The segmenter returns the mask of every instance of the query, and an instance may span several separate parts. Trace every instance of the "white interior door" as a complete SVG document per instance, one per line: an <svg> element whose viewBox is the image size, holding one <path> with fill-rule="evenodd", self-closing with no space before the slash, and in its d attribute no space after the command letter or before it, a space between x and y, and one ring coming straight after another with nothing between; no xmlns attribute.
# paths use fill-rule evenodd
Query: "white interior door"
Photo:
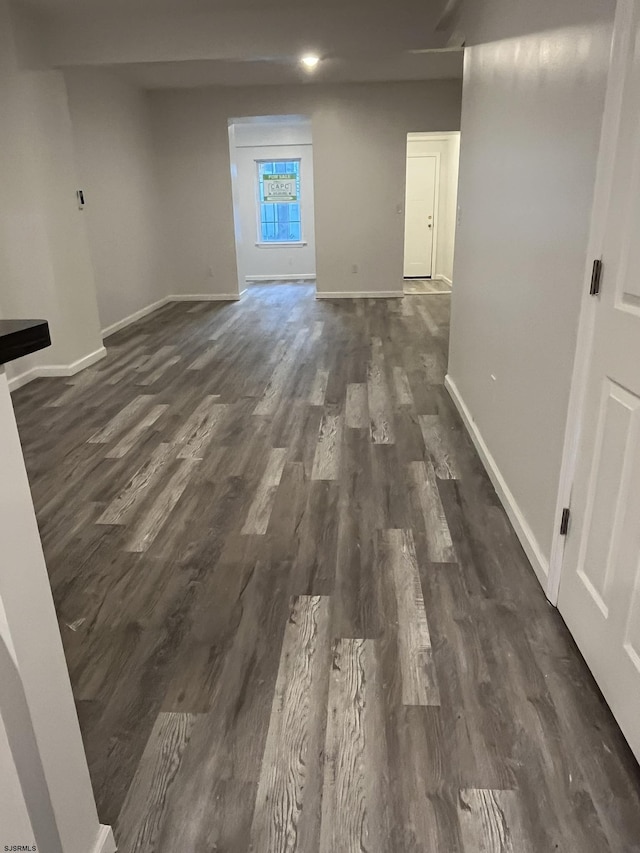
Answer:
<svg viewBox="0 0 640 853"><path fill-rule="evenodd" d="M416 156L407 158L407 172L405 218L405 250L404 277L428 278L432 276L433 260L438 157L434 156Z"/></svg>
<svg viewBox="0 0 640 853"><path fill-rule="evenodd" d="M603 236L603 269L602 290L596 310L592 351L582 424L582 435L572 496L572 522L567 539L559 599L560 610L637 758L640 760L640 232L640 0L619 0L615 29L624 53L615 60L623 65L624 84L607 97L622 97L609 205Z"/></svg>

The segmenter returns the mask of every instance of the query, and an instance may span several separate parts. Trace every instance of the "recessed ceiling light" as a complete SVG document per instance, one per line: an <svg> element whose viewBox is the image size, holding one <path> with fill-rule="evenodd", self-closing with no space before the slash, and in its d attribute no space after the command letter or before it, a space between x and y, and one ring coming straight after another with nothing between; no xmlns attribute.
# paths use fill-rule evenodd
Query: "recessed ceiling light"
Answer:
<svg viewBox="0 0 640 853"><path fill-rule="evenodd" d="M304 67L309 70L314 70L318 65L321 59L316 55L310 54L302 57L301 62Z"/></svg>

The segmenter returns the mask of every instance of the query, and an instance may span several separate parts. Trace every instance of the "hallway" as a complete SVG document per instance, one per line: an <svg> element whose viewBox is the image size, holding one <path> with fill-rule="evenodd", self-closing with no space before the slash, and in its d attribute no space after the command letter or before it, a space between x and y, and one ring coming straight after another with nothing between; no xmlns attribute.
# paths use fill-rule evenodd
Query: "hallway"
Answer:
<svg viewBox="0 0 640 853"><path fill-rule="evenodd" d="M121 853L285 853L414 853L631 853L640 851L640 774L627 746L558 613L548 604L443 385L447 360L449 295L316 302L312 286L252 286L239 304L174 302L108 339L108 358L69 380L36 379L13 396L101 822L113 824Z"/></svg>

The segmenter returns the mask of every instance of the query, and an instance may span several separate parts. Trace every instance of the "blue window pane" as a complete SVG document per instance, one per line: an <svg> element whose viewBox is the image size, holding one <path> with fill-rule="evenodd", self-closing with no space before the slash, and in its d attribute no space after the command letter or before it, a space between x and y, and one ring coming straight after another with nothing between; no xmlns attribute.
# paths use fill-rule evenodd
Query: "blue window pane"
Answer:
<svg viewBox="0 0 640 853"><path fill-rule="evenodd" d="M290 161L264 161L258 163L260 218L260 238L262 242L301 242L302 238L301 213L301 206L299 202L265 202L264 176L276 174L293 174L297 176L297 195L300 200L300 160Z"/></svg>
<svg viewBox="0 0 640 853"><path fill-rule="evenodd" d="M262 240L265 242L272 242L276 240L275 224L270 223L262 223Z"/></svg>

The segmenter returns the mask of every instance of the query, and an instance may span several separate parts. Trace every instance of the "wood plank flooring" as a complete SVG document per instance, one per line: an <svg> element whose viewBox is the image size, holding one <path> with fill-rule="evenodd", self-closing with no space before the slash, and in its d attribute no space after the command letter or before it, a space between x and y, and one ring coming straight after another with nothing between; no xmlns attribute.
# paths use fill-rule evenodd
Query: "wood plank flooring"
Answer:
<svg viewBox="0 0 640 853"><path fill-rule="evenodd" d="M446 371L449 296L411 295L399 300L317 301L307 285L253 286L240 303L174 303L107 339L108 358L71 379L39 379L14 394L14 401L101 821L114 825L121 853L628 853L640 852L640 772L557 612L548 605L442 384Z"/></svg>
<svg viewBox="0 0 640 853"><path fill-rule="evenodd" d="M404 294L418 294L422 295L429 294L446 294L451 293L451 286L442 280L424 279L405 279L404 284Z"/></svg>

